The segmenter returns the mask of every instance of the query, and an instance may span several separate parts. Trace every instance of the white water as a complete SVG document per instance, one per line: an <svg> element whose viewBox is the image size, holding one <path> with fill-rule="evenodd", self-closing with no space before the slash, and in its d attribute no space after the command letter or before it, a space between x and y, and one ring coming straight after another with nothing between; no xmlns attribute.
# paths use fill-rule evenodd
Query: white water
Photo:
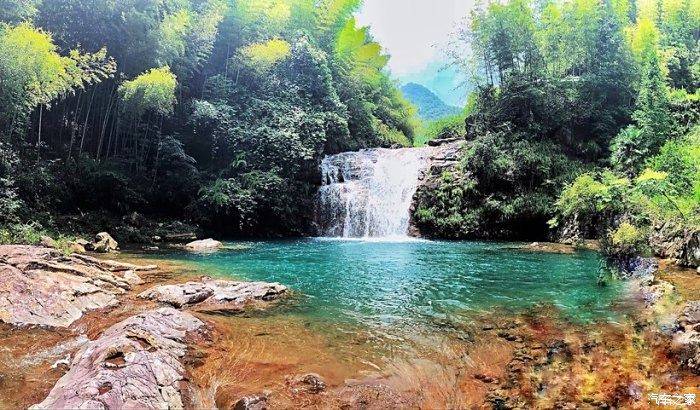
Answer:
<svg viewBox="0 0 700 410"><path fill-rule="evenodd" d="M405 148L403 149L372 149L355 152L346 152L324 158L321 165L322 179L322 186L319 191L319 201L317 213L317 222L320 227L321 235L325 237L406 239L408 235L411 203L417 188L420 173L427 166L430 148Z"/></svg>

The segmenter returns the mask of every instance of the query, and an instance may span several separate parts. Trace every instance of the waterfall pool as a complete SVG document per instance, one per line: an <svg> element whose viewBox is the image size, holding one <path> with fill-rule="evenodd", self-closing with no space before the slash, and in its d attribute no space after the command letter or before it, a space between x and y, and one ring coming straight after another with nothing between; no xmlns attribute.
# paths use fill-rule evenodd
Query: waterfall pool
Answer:
<svg viewBox="0 0 700 410"><path fill-rule="evenodd" d="M205 365L194 370L193 379L203 386L225 386L217 396L221 403L244 394L270 390L279 408L298 408L302 400L288 383L299 375L318 373L333 389L309 399L318 408L338 408L343 403L356 403L349 408L387 408L482 408L485 401L506 397L525 398L530 408L554 408L558 400L581 400L589 394L611 404L633 381L652 380L662 386L673 363L667 360L651 361L664 355L653 328L644 326L643 310L627 283L610 280L604 287L597 284L601 260L597 252L546 253L525 249L521 243L358 239L333 239L319 238L275 241L228 242L227 249L202 254L171 250L123 257L154 260L178 275L209 275L222 278L279 282L291 288L290 295L266 309L250 309L235 315L204 314L217 335Z"/></svg>
<svg viewBox="0 0 700 410"><path fill-rule="evenodd" d="M213 253L200 254L181 251L170 251L147 256L177 261L198 273L227 278L279 282L291 288L296 297L282 311L286 314L339 323L355 323L372 328L413 326L437 320L458 320L463 315L499 309L516 313L535 307L549 306L566 321L616 321L620 314L622 284L615 282L600 287L596 281L601 260L596 252L584 251L563 254L534 252L520 249L515 243L406 240L389 241L332 239L319 238L280 241L236 242L239 250L223 250Z"/></svg>

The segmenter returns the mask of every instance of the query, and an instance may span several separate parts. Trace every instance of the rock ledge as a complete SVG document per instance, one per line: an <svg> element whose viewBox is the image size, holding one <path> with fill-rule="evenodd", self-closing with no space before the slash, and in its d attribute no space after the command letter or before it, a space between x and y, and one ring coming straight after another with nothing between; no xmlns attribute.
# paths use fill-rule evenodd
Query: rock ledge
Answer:
<svg viewBox="0 0 700 410"><path fill-rule="evenodd" d="M204 331L204 323L190 314L170 308L162 308L133 316L107 329L97 340L87 343L76 355L70 365L70 369L57 383L43 402L31 407L35 409L71 408L75 409L92 408L96 409L147 408L184 408L186 404L192 405L193 387L189 381L183 361L187 352L188 341L195 339L193 332Z"/></svg>
<svg viewBox="0 0 700 410"><path fill-rule="evenodd" d="M247 303L253 301L270 301L278 298L287 291L286 287L278 283L256 282L243 282L220 280L205 277L199 282L188 282L181 284L156 286L140 294L139 297L169 304L178 308L186 307L199 311L235 312L243 310Z"/></svg>

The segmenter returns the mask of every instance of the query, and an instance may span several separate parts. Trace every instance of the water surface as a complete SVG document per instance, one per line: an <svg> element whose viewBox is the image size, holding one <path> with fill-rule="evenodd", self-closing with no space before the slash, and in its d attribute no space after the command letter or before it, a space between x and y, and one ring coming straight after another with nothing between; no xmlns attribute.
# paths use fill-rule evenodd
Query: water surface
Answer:
<svg viewBox="0 0 700 410"><path fill-rule="evenodd" d="M513 243L430 241L415 240L397 241L336 240L330 239L301 239L295 240L235 243L249 247L245 250L222 250L215 253L200 254L175 251L163 252L156 257L183 262L200 273L239 279L281 282L293 290L296 296L284 313L338 323L353 323L374 328L401 328L448 320L459 320L466 315L498 309L518 313L534 307L544 306L552 308L564 320L575 322L614 321L619 318L622 285L616 282L601 287L596 283L601 258L593 251L581 251L570 254L543 253L521 250Z"/></svg>

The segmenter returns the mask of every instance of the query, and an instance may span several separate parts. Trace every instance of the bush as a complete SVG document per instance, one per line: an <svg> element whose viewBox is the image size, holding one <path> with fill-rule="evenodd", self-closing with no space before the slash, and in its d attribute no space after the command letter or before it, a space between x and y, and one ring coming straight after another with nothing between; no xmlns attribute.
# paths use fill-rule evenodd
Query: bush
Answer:
<svg viewBox="0 0 700 410"><path fill-rule="evenodd" d="M608 255L623 256L632 256L640 254L648 249L647 240L648 242L648 236L640 229L628 222L623 222L613 231L609 235L606 252Z"/></svg>

